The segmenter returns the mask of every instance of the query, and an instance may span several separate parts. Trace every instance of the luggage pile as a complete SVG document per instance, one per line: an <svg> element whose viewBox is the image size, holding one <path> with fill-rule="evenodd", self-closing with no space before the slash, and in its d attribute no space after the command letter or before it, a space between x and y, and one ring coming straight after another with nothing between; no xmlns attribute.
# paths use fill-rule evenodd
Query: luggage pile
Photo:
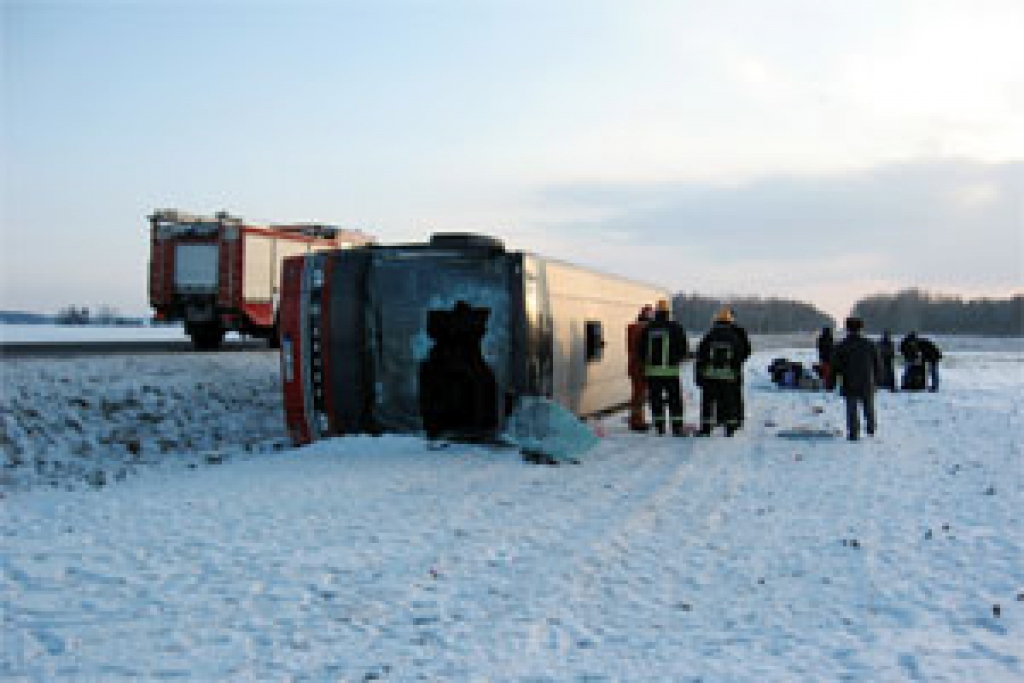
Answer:
<svg viewBox="0 0 1024 683"><path fill-rule="evenodd" d="M811 371L805 368L802 363L784 358L775 358L769 366L768 369L772 382L781 388L817 391L823 388L822 380Z"/></svg>

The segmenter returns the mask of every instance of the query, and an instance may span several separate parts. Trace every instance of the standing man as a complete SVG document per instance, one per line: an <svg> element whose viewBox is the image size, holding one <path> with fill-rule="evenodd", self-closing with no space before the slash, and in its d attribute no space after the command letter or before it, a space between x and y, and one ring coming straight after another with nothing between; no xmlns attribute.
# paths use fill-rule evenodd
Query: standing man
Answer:
<svg viewBox="0 0 1024 683"><path fill-rule="evenodd" d="M881 364L881 375L879 379L878 386L882 388L887 388L892 392L896 392L897 388L895 377L894 365L895 357L895 345L891 338L889 330L884 330L878 344L878 348Z"/></svg>
<svg viewBox="0 0 1024 683"><path fill-rule="evenodd" d="M646 399L647 385L640 350L640 338L642 332L653 316L653 307L644 304L636 320L627 326L628 375L630 379L632 388L630 402L629 428L634 431L647 431L649 427L644 418L644 407Z"/></svg>
<svg viewBox="0 0 1024 683"><path fill-rule="evenodd" d="M653 321L649 322L640 334L639 349L647 385L653 423L658 434L663 435L666 431L665 407L667 407L673 435L684 436L683 407L679 375L680 365L689 355L687 338L682 327L670 319L668 300L658 300Z"/></svg>
<svg viewBox="0 0 1024 683"><path fill-rule="evenodd" d="M817 339L817 345L820 373L823 382L826 390L833 390L833 385L831 369L834 346L834 340L831 328L827 326L822 329Z"/></svg>
<svg viewBox="0 0 1024 683"><path fill-rule="evenodd" d="M921 353L921 358L925 365L928 377L930 378L930 384L928 391L937 393L939 385L939 376L938 367L939 361L942 357L942 353L935 343L931 339L924 337L919 337L919 345Z"/></svg>
<svg viewBox="0 0 1024 683"><path fill-rule="evenodd" d="M842 395L845 399L846 409L847 438L853 442L859 439L860 428L858 406L862 407L868 436L876 432L876 419L874 407L874 394L881 368L879 356L874 343L862 336L863 322L860 318L851 317L846 320L847 336L836 346L833 358L835 376L839 381Z"/></svg>
<svg viewBox="0 0 1024 683"><path fill-rule="evenodd" d="M726 435L730 437L741 427L743 418L742 387L742 366L750 354L749 340L744 330L735 325L731 309L724 307L714 315L712 327L699 343L694 371L696 384L701 388L701 426L698 435L709 436L715 425L720 424L725 425Z"/></svg>

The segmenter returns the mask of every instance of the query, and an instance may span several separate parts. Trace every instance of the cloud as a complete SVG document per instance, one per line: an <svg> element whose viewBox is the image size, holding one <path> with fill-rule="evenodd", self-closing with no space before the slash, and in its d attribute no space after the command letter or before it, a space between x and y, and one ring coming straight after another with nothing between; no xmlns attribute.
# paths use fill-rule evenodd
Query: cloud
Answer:
<svg viewBox="0 0 1024 683"><path fill-rule="evenodd" d="M541 198L556 207L600 208L601 218L549 225L550 239L583 245L572 252L600 265L686 290L706 289L739 293L792 294L814 301L819 291L826 291L833 304L845 295L851 302L867 283L927 287L945 291L1010 291L1024 287L1024 162L989 164L956 159L936 159L886 165L858 172L816 176L778 175L729 186L697 182L568 184L545 189Z"/></svg>
<svg viewBox="0 0 1024 683"><path fill-rule="evenodd" d="M962 207L967 209L983 207L992 204L998 200L1002 193L1002 189L993 183L989 182L980 182L972 184L964 185L954 190L955 201L959 203Z"/></svg>

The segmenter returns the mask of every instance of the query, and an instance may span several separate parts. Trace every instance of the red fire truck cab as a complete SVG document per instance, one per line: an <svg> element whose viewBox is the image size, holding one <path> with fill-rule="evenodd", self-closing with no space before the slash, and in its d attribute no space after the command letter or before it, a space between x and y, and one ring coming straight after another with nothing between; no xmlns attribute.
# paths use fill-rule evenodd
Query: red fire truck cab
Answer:
<svg viewBox="0 0 1024 683"><path fill-rule="evenodd" d="M157 321L182 321L196 348L206 350L219 348L226 331L236 331L244 335L267 339L273 346L277 340L277 306L279 297L281 265L285 258L326 249L340 249L369 244L373 239L361 232L316 224L254 226L222 211L211 217L193 215L175 210L158 210L148 217L151 227L151 252L149 278L149 296Z"/></svg>

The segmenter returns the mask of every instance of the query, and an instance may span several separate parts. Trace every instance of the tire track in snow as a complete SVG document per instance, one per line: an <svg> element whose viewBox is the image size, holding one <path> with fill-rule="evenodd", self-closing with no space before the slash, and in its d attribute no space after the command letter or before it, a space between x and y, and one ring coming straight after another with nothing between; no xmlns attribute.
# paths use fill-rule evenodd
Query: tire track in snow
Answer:
<svg viewBox="0 0 1024 683"><path fill-rule="evenodd" d="M657 525L668 504L678 493L679 486L693 472L692 447L683 459L676 459L674 454L658 453L664 463L653 473L647 473L631 493L631 504L625 509L600 516L606 524L594 525L582 536L573 536L569 551L556 562L556 567L548 575L554 585L546 591L549 599L534 610L551 616L540 616L525 628L530 634L528 641L531 650L556 650L564 654L576 643L592 643L598 636L578 620L579 606L590 606L601 589L606 587L610 572L613 577L621 575L622 566L615 563L619 558L632 553L635 540L646 537ZM611 520L617 521L612 526L606 523ZM632 582L625 581L628 590Z"/></svg>
<svg viewBox="0 0 1024 683"><path fill-rule="evenodd" d="M440 577L416 579L407 588L405 597L394 605L366 652L382 651L397 641L411 642L421 651L398 665L418 670L441 667L436 652L464 640L473 640L477 620L522 622L524 605L512 604L515 597L505 589L505 582L523 586L523 574L530 576L525 583L535 588L527 599L526 611L536 611L530 598L549 593L542 605L560 599L563 583L548 570L553 556L575 556L572 547L591 544L616 532L605 525L624 498L630 501L624 520L632 519L641 507L649 505L652 494L669 486L664 481L685 463L681 460L632 455L628 463L620 463L621 452L594 453L581 466L535 469L536 476L510 477L499 482L492 505L482 506L480 515L494 527L507 530L506 534L485 538L482 544L469 537L452 562L439 562L443 568ZM494 611L490 614L461 614L458 605L480 602L477 596L461 597L466 588L479 592L481 580ZM572 486L559 492L562 499L551 506L563 513L558 519L543 517L544 501L566 482ZM608 482L608 468L615 467L614 485ZM503 509L501 515L494 515L495 504ZM464 505L462 509L472 509L475 505ZM571 575L572 564L564 570ZM447 640L438 633L444 630Z"/></svg>
<svg viewBox="0 0 1024 683"><path fill-rule="evenodd" d="M346 647L352 650L352 640L362 641L353 649L364 654L360 661L324 668L324 676L335 676L342 670L355 677L381 675L388 671L419 670L436 664L427 653L444 646L443 639L435 633L440 627L450 628L459 623L458 606L443 589L444 581L463 572L469 556L486 557L494 554L494 543L488 533L498 518L507 526L521 522L507 503L517 498L517 491L507 487L533 468L522 463L516 451L494 452L484 447L454 445L449 449L432 450L429 466L415 471L415 477L403 470L404 480L388 488L388 496L399 505L391 514L403 517L402 505L409 504L407 514L428 531L417 552L402 555L403 566L384 588L374 595L360 598L351 618L364 626L347 633ZM424 492L435 500L433 505L423 499ZM366 529L373 525L373 519L364 518Z"/></svg>
<svg viewBox="0 0 1024 683"><path fill-rule="evenodd" d="M787 676L805 678L810 670L831 670L838 677L863 678L868 672L857 646L848 643L856 638L856 616L840 607L849 603L840 594L851 591L864 596L863 571L850 571L863 561L865 542L875 534L863 522L870 514L857 492L873 490L874 469L863 450L875 442L869 439L854 445L840 439L790 441L791 449L784 449L775 460L766 462L757 476L765 506L757 511L761 537L749 535L741 544L734 540L727 543L752 549L749 584L743 587L744 599L735 606L761 624L771 624L775 639L763 644L787 662ZM792 393L781 398L772 394L770 405L757 406L769 425L808 422L806 426L836 428L844 422L844 402L827 394ZM847 646L828 651L809 649L819 630L841 631ZM747 636L757 640L761 635L748 631ZM788 553L778 554L778 548L786 548ZM742 621L742 613L732 619Z"/></svg>
<svg viewBox="0 0 1024 683"><path fill-rule="evenodd" d="M609 600L627 605L635 618L636 609L651 612L671 605L672 598L650 590L650 583L660 576L663 583L674 583L678 576L672 573L670 559L657 552L658 542L672 530L666 530L666 518L670 527L681 502L691 501L688 510L689 519L699 520L704 532L695 536L705 539L723 522L722 510L741 485L744 477L742 468L724 466L721 458L715 472L707 472L706 450L719 450L712 441L686 440L678 444L684 447L673 452L662 449L641 456L655 465L631 480L632 503L620 512L605 512L597 517L606 523L593 525L583 534L574 534L567 545L569 552L548 561L545 574L539 578L545 587L539 592L544 599L531 605L529 621L514 624L510 637L520 645L512 651L529 654L528 661L549 661L551 665L581 664L591 650L600 646L607 616L604 610ZM517 667L519 659L505 662L505 666ZM696 465L700 468L701 477L692 477ZM654 555L646 564L635 559ZM696 489L683 485L694 481ZM713 476L726 470L727 476Z"/></svg>
<svg viewBox="0 0 1024 683"><path fill-rule="evenodd" d="M558 609L568 615L558 621L571 640L590 648L599 647L607 602L632 614L643 613L652 617L651 628L658 630L666 625L661 623L680 602L678 598L685 578L689 547L710 545L727 516L723 512L733 501L747 476L745 468L729 457L722 457L727 443L716 440L695 440L685 463L681 463L661 485L656 487L620 524L582 548L573 562L586 568L581 581L572 582L568 599ZM676 552L664 554L665 540L677 535ZM660 585L660 590L652 590L652 585Z"/></svg>

